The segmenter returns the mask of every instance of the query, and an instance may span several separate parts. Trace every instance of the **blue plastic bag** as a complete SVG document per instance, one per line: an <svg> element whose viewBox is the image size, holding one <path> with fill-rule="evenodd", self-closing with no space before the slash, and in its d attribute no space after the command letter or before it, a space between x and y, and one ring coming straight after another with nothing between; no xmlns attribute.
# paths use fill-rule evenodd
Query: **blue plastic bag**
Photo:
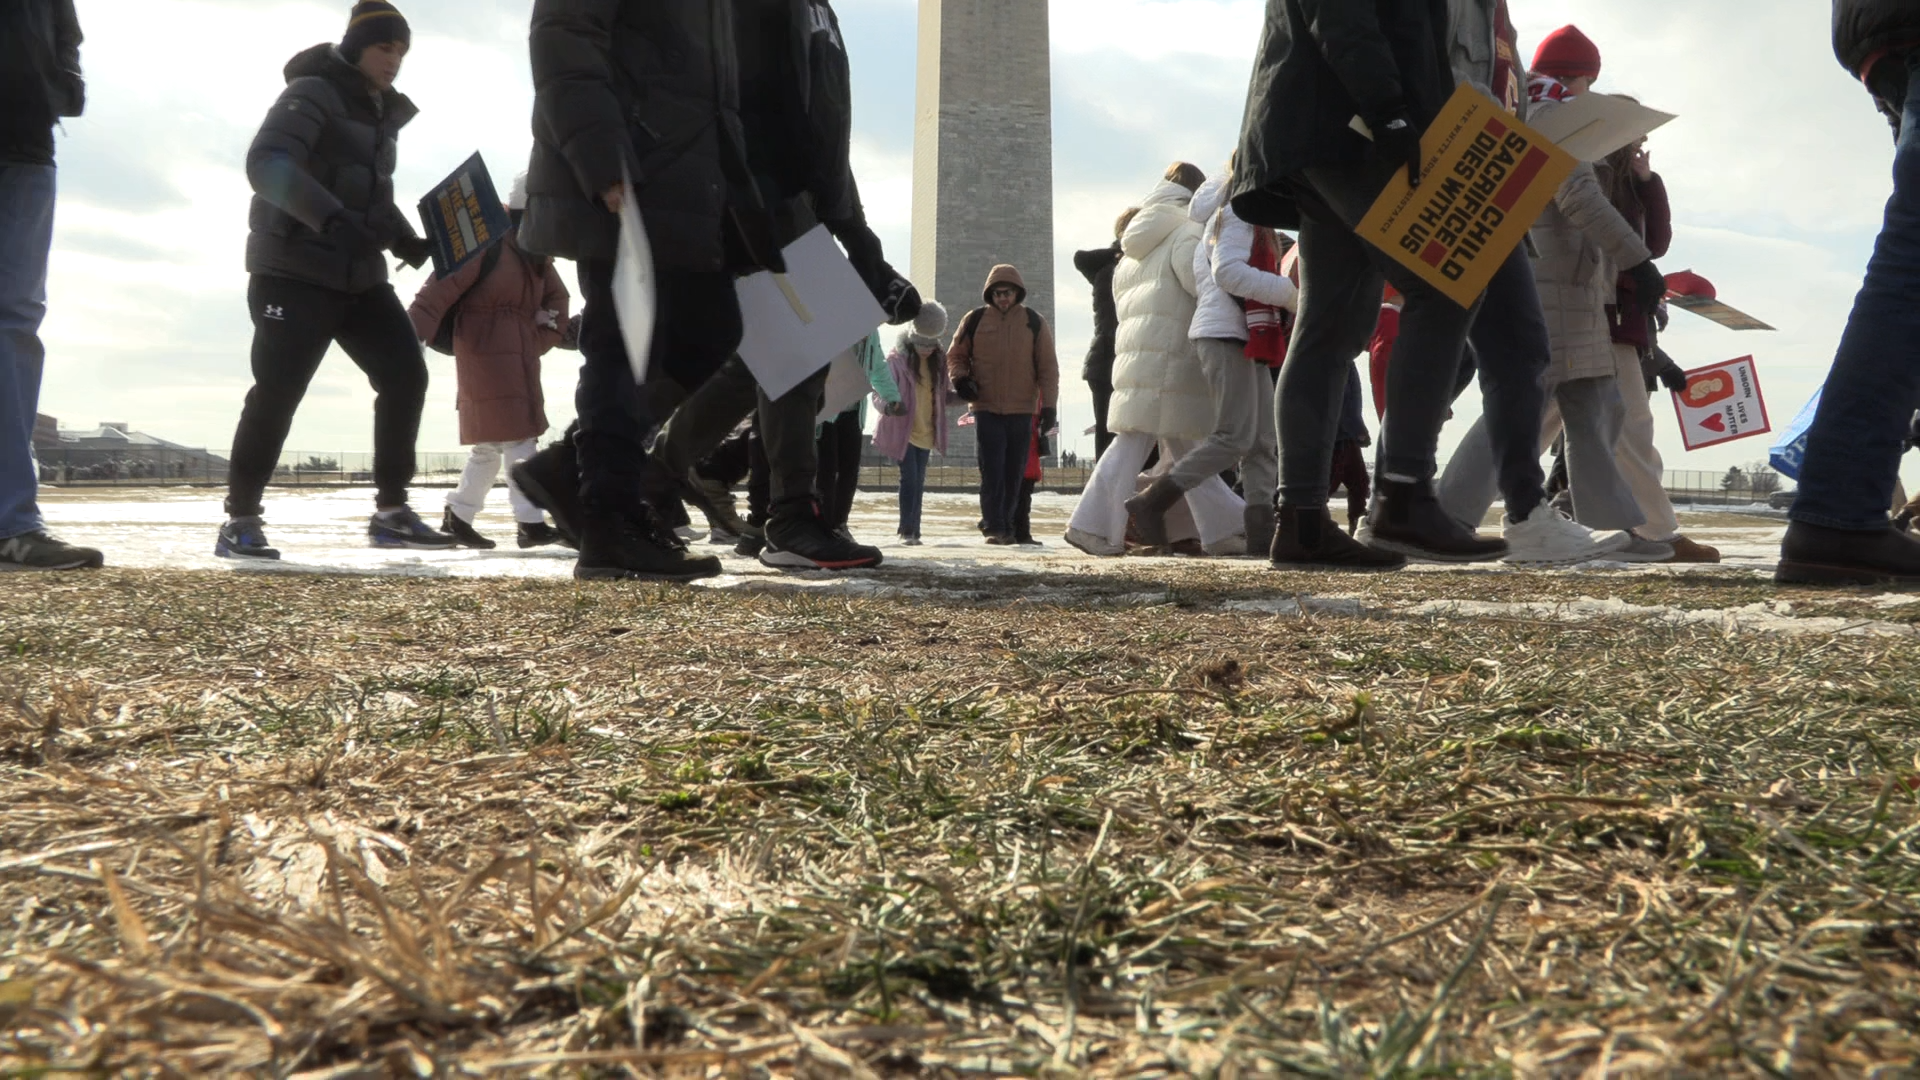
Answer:
<svg viewBox="0 0 1920 1080"><path fill-rule="evenodd" d="M1769 461L1775 471L1797 482L1806 451L1809 431L1817 413L1821 398L1821 391L1817 391L1787 428L1780 439L1770 450Z"/></svg>

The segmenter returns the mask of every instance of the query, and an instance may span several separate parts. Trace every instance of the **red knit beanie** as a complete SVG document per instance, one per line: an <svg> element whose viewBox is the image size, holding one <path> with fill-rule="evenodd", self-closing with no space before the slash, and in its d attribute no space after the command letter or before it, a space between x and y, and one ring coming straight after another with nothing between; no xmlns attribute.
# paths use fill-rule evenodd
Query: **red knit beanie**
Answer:
<svg viewBox="0 0 1920 1080"><path fill-rule="evenodd" d="M1547 35L1541 42L1533 59L1532 70L1534 74L1545 75L1561 80L1582 77L1597 78L1601 70L1601 55L1596 45L1574 25L1568 25Z"/></svg>

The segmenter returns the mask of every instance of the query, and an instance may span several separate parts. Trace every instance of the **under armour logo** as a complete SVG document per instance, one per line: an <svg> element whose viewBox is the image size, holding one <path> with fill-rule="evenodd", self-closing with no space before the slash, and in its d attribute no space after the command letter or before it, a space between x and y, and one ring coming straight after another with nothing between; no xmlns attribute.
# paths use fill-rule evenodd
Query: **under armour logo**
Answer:
<svg viewBox="0 0 1920 1080"><path fill-rule="evenodd" d="M263 312L263 317L269 319L279 321L284 321L285 317L284 307L275 305L267 305Z"/></svg>

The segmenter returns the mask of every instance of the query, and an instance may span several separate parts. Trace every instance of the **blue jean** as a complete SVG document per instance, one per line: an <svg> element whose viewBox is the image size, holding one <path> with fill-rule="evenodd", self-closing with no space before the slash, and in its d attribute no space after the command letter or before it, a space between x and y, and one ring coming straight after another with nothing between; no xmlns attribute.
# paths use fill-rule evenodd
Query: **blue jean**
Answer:
<svg viewBox="0 0 1920 1080"><path fill-rule="evenodd" d="M1862 531L1884 529L1911 416L1920 404L1920 226L1920 50L1908 57L1909 85L1894 164L1894 192L1886 207L1884 222L1811 427L1792 520L1810 525Z"/></svg>
<svg viewBox="0 0 1920 1080"><path fill-rule="evenodd" d="M32 441L46 351L38 333L46 311L47 274L53 228L57 173L53 166L0 164L0 540L35 531L44 525L37 506L38 469L32 451Z"/></svg>
<svg viewBox="0 0 1920 1080"><path fill-rule="evenodd" d="M931 450L908 444L904 458L900 460L899 503L900 522L898 533L903 538L919 538L921 534L922 510L926 479Z"/></svg>
<svg viewBox="0 0 1920 1080"><path fill-rule="evenodd" d="M1014 535L1015 512L1026 467L1032 431L1032 414L1004 414L977 412L977 450L981 475L981 503L986 535Z"/></svg>

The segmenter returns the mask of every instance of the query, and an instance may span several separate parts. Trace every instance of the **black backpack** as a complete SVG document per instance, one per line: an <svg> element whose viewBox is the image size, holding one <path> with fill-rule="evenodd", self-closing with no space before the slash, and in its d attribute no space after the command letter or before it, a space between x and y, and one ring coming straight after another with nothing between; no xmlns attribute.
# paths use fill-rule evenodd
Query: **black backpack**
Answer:
<svg viewBox="0 0 1920 1080"><path fill-rule="evenodd" d="M486 279L498 264L504 246L502 242L496 242L483 253L479 274L460 299L450 306L444 314L431 340L427 342L428 347L439 353L450 356L454 354L454 333L457 317L466 297Z"/></svg>

